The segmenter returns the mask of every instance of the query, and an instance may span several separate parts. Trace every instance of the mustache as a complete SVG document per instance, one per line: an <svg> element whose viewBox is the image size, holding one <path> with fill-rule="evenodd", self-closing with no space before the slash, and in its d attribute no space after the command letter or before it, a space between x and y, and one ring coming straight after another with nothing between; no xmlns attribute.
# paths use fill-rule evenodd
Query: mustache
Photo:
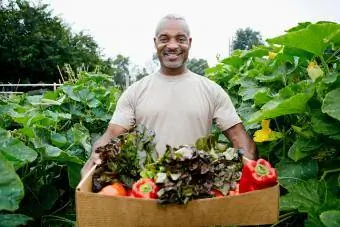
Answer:
<svg viewBox="0 0 340 227"><path fill-rule="evenodd" d="M181 49L179 48L177 49L167 49L163 51L163 54L174 54L178 55L183 53Z"/></svg>

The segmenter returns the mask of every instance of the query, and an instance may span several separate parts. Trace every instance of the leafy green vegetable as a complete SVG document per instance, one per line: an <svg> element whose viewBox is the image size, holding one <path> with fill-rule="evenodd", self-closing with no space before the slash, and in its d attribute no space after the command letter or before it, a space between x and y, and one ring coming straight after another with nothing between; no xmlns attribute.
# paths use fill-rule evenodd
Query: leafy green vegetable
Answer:
<svg viewBox="0 0 340 227"><path fill-rule="evenodd" d="M132 182L138 180L140 176L140 172L142 172L146 165L156 162L157 154L154 142L155 135L153 131L147 130L143 125L139 125L128 132L117 137L110 143L102 147L99 147L95 152L99 153L103 164L98 165L93 177L93 191L96 192L100 191L106 185L118 179L131 188Z"/></svg>

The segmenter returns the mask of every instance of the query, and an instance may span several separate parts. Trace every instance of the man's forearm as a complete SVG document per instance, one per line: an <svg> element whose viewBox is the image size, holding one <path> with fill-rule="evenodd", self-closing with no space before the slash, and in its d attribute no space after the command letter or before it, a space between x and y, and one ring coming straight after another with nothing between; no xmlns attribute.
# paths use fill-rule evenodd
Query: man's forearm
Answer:
<svg viewBox="0 0 340 227"><path fill-rule="evenodd" d="M249 159L257 159L258 155L256 150L256 146L254 142L249 136L245 130L243 125L240 123L235 125L227 130L223 132L224 134L232 144L234 148L239 149L243 149L245 153L244 154L245 157Z"/></svg>

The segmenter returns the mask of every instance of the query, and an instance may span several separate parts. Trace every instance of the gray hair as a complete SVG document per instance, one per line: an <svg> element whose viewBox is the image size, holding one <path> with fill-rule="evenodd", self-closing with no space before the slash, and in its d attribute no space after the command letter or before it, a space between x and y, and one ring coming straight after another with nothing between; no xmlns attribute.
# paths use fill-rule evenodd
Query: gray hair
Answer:
<svg viewBox="0 0 340 227"><path fill-rule="evenodd" d="M185 32L188 36L190 36L190 32L189 27L184 17L181 16L177 14L168 14L162 18L159 22L156 28L155 32L155 36L157 36L162 28L164 24L165 21L172 20L177 20L182 22L183 26L183 28Z"/></svg>

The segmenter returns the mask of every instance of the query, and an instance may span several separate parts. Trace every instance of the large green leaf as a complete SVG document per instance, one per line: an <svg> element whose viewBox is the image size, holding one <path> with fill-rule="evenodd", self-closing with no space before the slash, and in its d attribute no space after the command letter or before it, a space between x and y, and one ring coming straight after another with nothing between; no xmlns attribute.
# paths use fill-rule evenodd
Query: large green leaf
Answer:
<svg viewBox="0 0 340 227"><path fill-rule="evenodd" d="M0 214L0 226L3 227L11 227L24 226L28 223L26 222L33 220L32 218L22 214Z"/></svg>
<svg viewBox="0 0 340 227"><path fill-rule="evenodd" d="M290 32L284 35L271 39L267 39L267 42L271 44L279 44L287 46L301 49L315 54L321 56L327 47L330 43L332 39L340 33L340 25L335 23L323 23L321 24L311 24L305 28L295 31Z"/></svg>
<svg viewBox="0 0 340 227"><path fill-rule="evenodd" d="M7 137L0 137L0 153L1 153L5 156L7 160L11 161L16 169L20 168L23 165L27 163L33 162L37 157L37 152L24 144L24 143L17 139L10 137L5 136Z"/></svg>
<svg viewBox="0 0 340 227"><path fill-rule="evenodd" d="M323 101L322 107L322 111L323 113L327 113L330 116L340 121L340 104L339 100L340 94L340 88L336 88L338 89L335 89L326 94L326 95Z"/></svg>
<svg viewBox="0 0 340 227"><path fill-rule="evenodd" d="M300 182L307 181L305 180L316 178L318 174L318 162L315 160L309 159L296 162L285 160L283 159L275 166L277 170L279 178L279 181L282 186L287 187L292 184L294 184Z"/></svg>
<svg viewBox="0 0 340 227"><path fill-rule="evenodd" d="M328 227L339 227L340 225L340 210L330 210L328 211L322 212L320 215L320 219L325 226Z"/></svg>
<svg viewBox="0 0 340 227"><path fill-rule="evenodd" d="M320 147L321 146L320 142L316 141L312 139L307 139L302 137L298 137L297 140L295 140L293 144L290 148L288 152L288 156L295 161L298 161L302 159L311 155L313 151L314 151Z"/></svg>
<svg viewBox="0 0 340 227"><path fill-rule="evenodd" d="M313 113L311 119L311 124L313 131L325 135L334 135L340 132L340 122L330 117L325 114L322 114L321 112L319 113Z"/></svg>
<svg viewBox="0 0 340 227"><path fill-rule="evenodd" d="M44 145L45 149L44 158L46 159L59 161L62 162L72 162L80 164L83 164L83 161L79 158L76 156L71 155L57 147L52 146L47 144Z"/></svg>
<svg viewBox="0 0 340 227"><path fill-rule="evenodd" d="M68 176L69 180L69 184L71 188L76 188L79 183L81 179L80 170L81 172L82 164L73 163L69 162L70 163L67 163Z"/></svg>
<svg viewBox="0 0 340 227"><path fill-rule="evenodd" d="M314 86L306 81L302 81L301 83L295 84L290 85L280 90L279 95L269 102L262 106L261 110L256 112L251 115L247 123L249 124L263 120L273 118L284 115L291 114L301 113L305 112L307 103L314 93Z"/></svg>
<svg viewBox="0 0 340 227"><path fill-rule="evenodd" d="M289 193L285 195L280 197L280 209L281 211L296 209L300 212L308 214L308 218L318 222L318 217L323 211L335 209L340 207L340 200L336 198L336 196L328 191L324 182L313 179L310 180L291 185L287 187Z"/></svg>
<svg viewBox="0 0 340 227"><path fill-rule="evenodd" d="M9 162L0 152L0 171L1 175L0 180L0 211L3 210L14 211L19 208L19 204L22 199L24 196L24 187L11 162Z"/></svg>

